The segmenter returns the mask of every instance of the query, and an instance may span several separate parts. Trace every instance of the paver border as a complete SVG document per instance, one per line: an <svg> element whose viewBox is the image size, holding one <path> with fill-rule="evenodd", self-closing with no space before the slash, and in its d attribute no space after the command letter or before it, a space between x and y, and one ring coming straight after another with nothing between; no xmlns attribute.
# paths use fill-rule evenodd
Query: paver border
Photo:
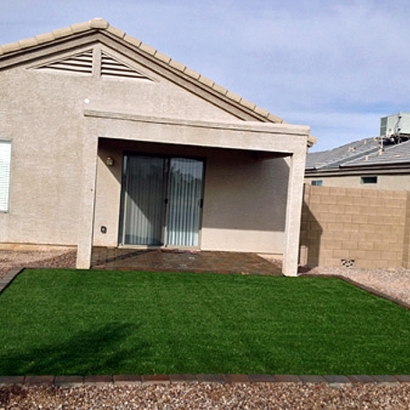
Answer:
<svg viewBox="0 0 410 410"><path fill-rule="evenodd" d="M29 386L40 385L64 387L114 385L137 385L142 386L157 385L186 384L222 384L226 385L241 384L255 384L259 383L276 384L311 384L344 385L363 384L386 385L397 385L410 384L410 375L302 375L290 375L260 374L256 375L238 374L212 374L204 375L200 374L196 375L192 374L154 374L152 375L96 375L78 376L74 375L64 376L0 376L0 386L21 385Z"/></svg>

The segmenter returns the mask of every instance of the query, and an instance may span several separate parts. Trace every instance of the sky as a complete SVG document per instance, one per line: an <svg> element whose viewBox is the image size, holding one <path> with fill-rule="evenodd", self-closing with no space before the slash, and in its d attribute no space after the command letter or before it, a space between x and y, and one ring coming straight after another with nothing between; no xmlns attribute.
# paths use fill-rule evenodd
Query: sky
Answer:
<svg viewBox="0 0 410 410"><path fill-rule="evenodd" d="M401 112L410 112L410 30L408 1L401 0L176 0L0 0L0 45L13 42L100 17L116 27L256 104L289 123L310 126L311 132L318 140L312 151L323 151L363 138L379 136L380 117Z"/></svg>

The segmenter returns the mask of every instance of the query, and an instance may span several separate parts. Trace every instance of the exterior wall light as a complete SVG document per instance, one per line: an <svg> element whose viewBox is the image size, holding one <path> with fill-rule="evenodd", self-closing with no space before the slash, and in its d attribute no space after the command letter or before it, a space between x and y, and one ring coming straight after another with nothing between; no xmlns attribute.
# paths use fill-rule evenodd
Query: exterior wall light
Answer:
<svg viewBox="0 0 410 410"><path fill-rule="evenodd" d="M112 166L114 165L114 159L110 156L109 155L106 159L106 165L111 167Z"/></svg>

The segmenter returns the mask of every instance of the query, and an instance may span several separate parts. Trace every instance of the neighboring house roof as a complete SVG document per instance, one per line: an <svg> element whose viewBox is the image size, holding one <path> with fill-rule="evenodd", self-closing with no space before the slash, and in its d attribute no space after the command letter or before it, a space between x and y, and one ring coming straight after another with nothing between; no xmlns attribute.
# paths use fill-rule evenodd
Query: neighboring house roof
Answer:
<svg viewBox="0 0 410 410"><path fill-rule="evenodd" d="M22 52L48 45L74 36L83 35L88 32L99 32L115 38L127 43L127 45L155 59L156 62L178 72L184 77L194 81L203 88L207 88L221 98L228 99L230 103L239 107L244 111L251 115L256 120L265 122L280 123L285 123L282 119L257 106L253 103L228 90L193 70L163 54L122 31L112 26L106 21L100 18L96 18L91 21L72 25L66 28L56 30L46 34L39 35L35 37L0 46L0 70L8 67L8 58L15 56ZM311 145L316 141L312 136L308 144Z"/></svg>
<svg viewBox="0 0 410 410"><path fill-rule="evenodd" d="M402 164L410 163L410 141L406 141L397 144L385 143L383 150L381 152L378 148L377 152L367 156L351 160L341 165L343 167L352 167L375 166L386 166L384 165L394 166Z"/></svg>
<svg viewBox="0 0 410 410"><path fill-rule="evenodd" d="M344 171L352 170L356 168L362 169L366 167L371 168L392 168L402 166L410 163L410 140L404 142L400 142L396 140L385 139L381 140L379 136L374 138L368 138L352 142L337 148L331 150L313 153L308 153L305 170L307 175L312 175L320 173Z"/></svg>
<svg viewBox="0 0 410 410"><path fill-rule="evenodd" d="M354 159L362 157L378 150L378 145L374 138L368 138L349 143L331 150L313 153L307 154L306 170L332 169L337 168L346 162Z"/></svg>

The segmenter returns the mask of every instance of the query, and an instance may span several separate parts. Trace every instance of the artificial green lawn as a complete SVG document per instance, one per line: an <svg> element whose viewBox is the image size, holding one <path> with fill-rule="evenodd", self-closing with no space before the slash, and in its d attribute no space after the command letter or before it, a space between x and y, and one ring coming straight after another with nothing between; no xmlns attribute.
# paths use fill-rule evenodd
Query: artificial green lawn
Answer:
<svg viewBox="0 0 410 410"><path fill-rule="evenodd" d="M410 374L410 312L390 302L373 296L337 279L172 273L53 270L24 270L0 296L0 375L43 374L70 375L105 374L206 373L337 374Z"/></svg>

